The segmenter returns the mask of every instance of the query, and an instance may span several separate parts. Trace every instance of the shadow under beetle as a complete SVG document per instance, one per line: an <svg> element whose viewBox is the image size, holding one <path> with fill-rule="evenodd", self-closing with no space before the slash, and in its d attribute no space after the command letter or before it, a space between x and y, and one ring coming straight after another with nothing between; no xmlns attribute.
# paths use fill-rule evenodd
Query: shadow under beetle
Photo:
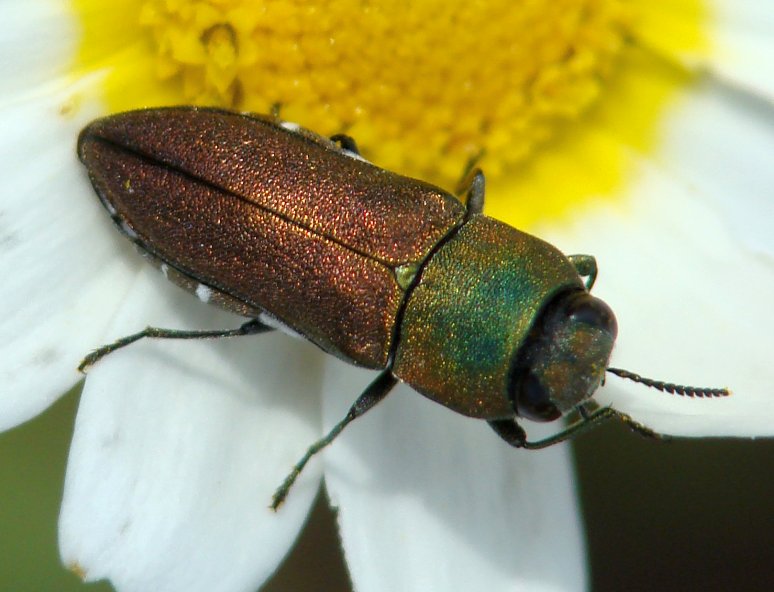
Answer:
<svg viewBox="0 0 774 592"><path fill-rule="evenodd" d="M107 354L144 337L189 339L250 335L278 328L290 329L343 360L362 367L383 370L329 434L311 446L273 496L272 507L277 510L308 460L337 436L347 424L373 407L401 380L421 394L466 416L484 419L510 446L535 450L561 442L615 416L644 436L659 436L611 407L589 410L584 406L609 372L672 393L700 397L729 395L725 389L686 387L643 378L627 371L607 367L617 332L615 316L606 304L589 293L598 271L593 256L565 256L549 244L483 214L484 178L478 169L468 172L459 192L466 204L435 186L385 171L362 159L352 138L340 135L328 139L277 118L207 108L175 107L127 112L94 121L79 134L78 151L96 191L115 223L170 279L205 300L252 319L236 329L217 331L182 331L149 327L92 352L80 365L81 372ZM580 419L550 438L530 442L515 417L552 422L575 409Z"/></svg>

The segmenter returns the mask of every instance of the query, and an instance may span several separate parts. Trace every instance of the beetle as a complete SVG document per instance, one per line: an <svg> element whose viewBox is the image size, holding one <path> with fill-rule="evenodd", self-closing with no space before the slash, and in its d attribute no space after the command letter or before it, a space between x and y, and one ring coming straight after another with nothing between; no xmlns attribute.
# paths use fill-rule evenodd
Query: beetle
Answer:
<svg viewBox="0 0 774 592"><path fill-rule="evenodd" d="M196 107L170 107L132 111L95 120L80 133L77 152L101 201L120 230L174 282L205 300L251 319L238 328L220 331L183 331L150 327L91 352L78 367L82 372L105 355L142 338L209 338L256 334L278 328L302 335L325 351L355 365L382 371L328 434L310 447L275 493L271 507L278 509L306 463L354 420L379 403L400 380L428 398L466 416L484 419L504 441L517 448L538 449L566 440L614 416L645 436L660 437L612 407L586 408L607 371L674 394L704 397L729 395L728 390L673 385L607 366L618 331L615 316L603 301L589 294L597 274L596 259L587 255L566 256L550 244L483 214L485 176L472 166L461 184L460 199L433 185L389 172L364 160L352 138L342 135L326 138L275 117ZM549 438L531 442L515 418L550 422L576 410L580 419Z"/></svg>

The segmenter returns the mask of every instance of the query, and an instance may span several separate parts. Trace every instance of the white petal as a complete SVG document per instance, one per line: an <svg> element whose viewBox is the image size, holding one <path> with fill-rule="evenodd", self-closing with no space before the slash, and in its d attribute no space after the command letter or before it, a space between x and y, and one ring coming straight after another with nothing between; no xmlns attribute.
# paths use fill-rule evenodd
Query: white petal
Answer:
<svg viewBox="0 0 774 592"><path fill-rule="evenodd" d="M692 436L758 436L774 434L774 398L770 396L774 377L771 355L774 316L769 312L774 298L774 266L769 258L752 255L730 232L726 219L700 194L644 161L639 161L639 177L629 189L629 203L623 207L597 207L576 216L572 228L546 230L542 235L566 252L585 252L595 255L601 272L593 293L609 303L619 319L619 336L611 364L657 379L700 386L730 387L734 395L725 399L692 399L664 394L611 376L595 398L603 404L610 404L661 433Z"/></svg>
<svg viewBox="0 0 774 592"><path fill-rule="evenodd" d="M755 251L774 257L774 108L754 102L743 96L728 91L710 81L693 88L671 107L662 124L660 161L671 175L688 183L705 199L713 201L719 207L722 220L734 231L735 237Z"/></svg>
<svg viewBox="0 0 774 592"><path fill-rule="evenodd" d="M62 74L72 58L77 43L77 26L69 11L68 3L57 0L36 0L32 2L24 2L5 0L0 6L0 86L0 104L5 104L11 95L32 89L41 84L48 83Z"/></svg>
<svg viewBox="0 0 774 592"><path fill-rule="evenodd" d="M1 162L3 169L0 203L0 299L4 313L0 321L0 429L7 429L35 415L68 389L80 378L76 368L80 359L103 334L104 328L127 290L133 274L127 260L115 255L128 247L112 229L108 217L98 202L75 153L75 143L79 130L96 110L93 106L84 109L76 120L60 115L60 107L77 88L67 92L38 96L29 95L0 111L0 127L3 131Z"/></svg>
<svg viewBox="0 0 774 592"><path fill-rule="evenodd" d="M355 588L361 592L505 590L544 591L585 589L584 552L568 448L559 445L540 452L516 451L500 440L484 422L463 417L424 398L404 385L398 387L377 407L350 425L325 453L326 485L334 505L339 506L339 522L343 545ZM354 369L332 360L326 373L324 416L327 426L337 422L375 374ZM529 426L530 436L536 436L535 426Z"/></svg>
<svg viewBox="0 0 774 592"><path fill-rule="evenodd" d="M268 508L274 491L309 444L319 437L320 353L309 344L275 333L217 341L143 340L102 360L90 372L82 398L69 462L60 526L60 545L64 562L88 580L109 578L119 591L252 591L272 573L296 537L318 488L320 466L312 466L304 473L278 514ZM111 330L117 335L131 333L150 323L167 323L179 328L237 327L241 319L207 306L165 282L155 270L147 269L126 303Z"/></svg>
<svg viewBox="0 0 774 592"><path fill-rule="evenodd" d="M712 71L722 78L747 91L765 98L769 103L774 103L774 8L770 0L711 0L709 4L710 18L710 28L709 35L713 43L712 52L708 65Z"/></svg>

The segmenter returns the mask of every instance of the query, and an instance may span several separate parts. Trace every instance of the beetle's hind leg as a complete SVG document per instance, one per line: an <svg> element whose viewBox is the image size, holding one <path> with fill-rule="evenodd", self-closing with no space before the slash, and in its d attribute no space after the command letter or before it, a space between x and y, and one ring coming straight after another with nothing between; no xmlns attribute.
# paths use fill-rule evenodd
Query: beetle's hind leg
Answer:
<svg viewBox="0 0 774 592"><path fill-rule="evenodd" d="M582 406L578 408L581 418L563 430L552 436L536 441L528 441L526 433L522 427L513 419L496 420L488 421L489 426L505 441L510 445L517 448L523 448L529 450L539 450L565 441L578 436L589 431L610 419L617 418L633 430L645 437L656 439L661 439L665 437L635 421L629 416L610 407L604 407L589 413Z"/></svg>
<svg viewBox="0 0 774 592"><path fill-rule="evenodd" d="M296 464L280 486L273 495L271 508L276 511L282 505L295 481L311 458L334 440L350 422L366 413L383 399L399 381L390 368L387 368L372 382L353 404L344 418L332 428L327 435L310 446L304 455Z"/></svg>
<svg viewBox="0 0 774 592"><path fill-rule="evenodd" d="M143 338L166 339L211 339L258 334L274 329L254 318L235 329L221 330L178 330L153 327L147 327L142 331L126 336L93 351L86 356L79 365L78 370L84 373L100 359L116 350L129 345Z"/></svg>

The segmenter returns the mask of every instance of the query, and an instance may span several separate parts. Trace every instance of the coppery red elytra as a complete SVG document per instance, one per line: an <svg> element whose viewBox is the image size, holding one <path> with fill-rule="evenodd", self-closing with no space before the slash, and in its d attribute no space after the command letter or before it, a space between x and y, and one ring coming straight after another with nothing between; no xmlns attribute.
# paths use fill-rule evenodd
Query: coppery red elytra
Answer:
<svg viewBox="0 0 774 592"><path fill-rule="evenodd" d="M330 433L311 446L273 496L272 507L279 508L306 462L340 433L348 423L378 404L399 381L456 412L485 420L510 446L536 450L566 440L614 416L645 436L660 437L612 407L593 408L592 396L609 372L667 392L700 397L727 396L726 389L689 387L648 379L607 365L617 333L616 317L605 303L590 294L598 270L593 256L564 255L552 245L483 214L484 176L471 167L460 185L459 199L435 186L380 169L362 158L353 139L343 135L326 138L275 117L193 107L170 107L127 112L95 120L80 133L77 150L96 191L118 228L176 283L202 298L250 319L239 328L219 331L184 331L151 327L93 351L80 365L82 371L107 354L144 337L189 339L252 335L280 327L298 333L327 352L353 364L381 371ZM516 417L551 422L576 410L580 419L551 437L531 442Z"/></svg>

